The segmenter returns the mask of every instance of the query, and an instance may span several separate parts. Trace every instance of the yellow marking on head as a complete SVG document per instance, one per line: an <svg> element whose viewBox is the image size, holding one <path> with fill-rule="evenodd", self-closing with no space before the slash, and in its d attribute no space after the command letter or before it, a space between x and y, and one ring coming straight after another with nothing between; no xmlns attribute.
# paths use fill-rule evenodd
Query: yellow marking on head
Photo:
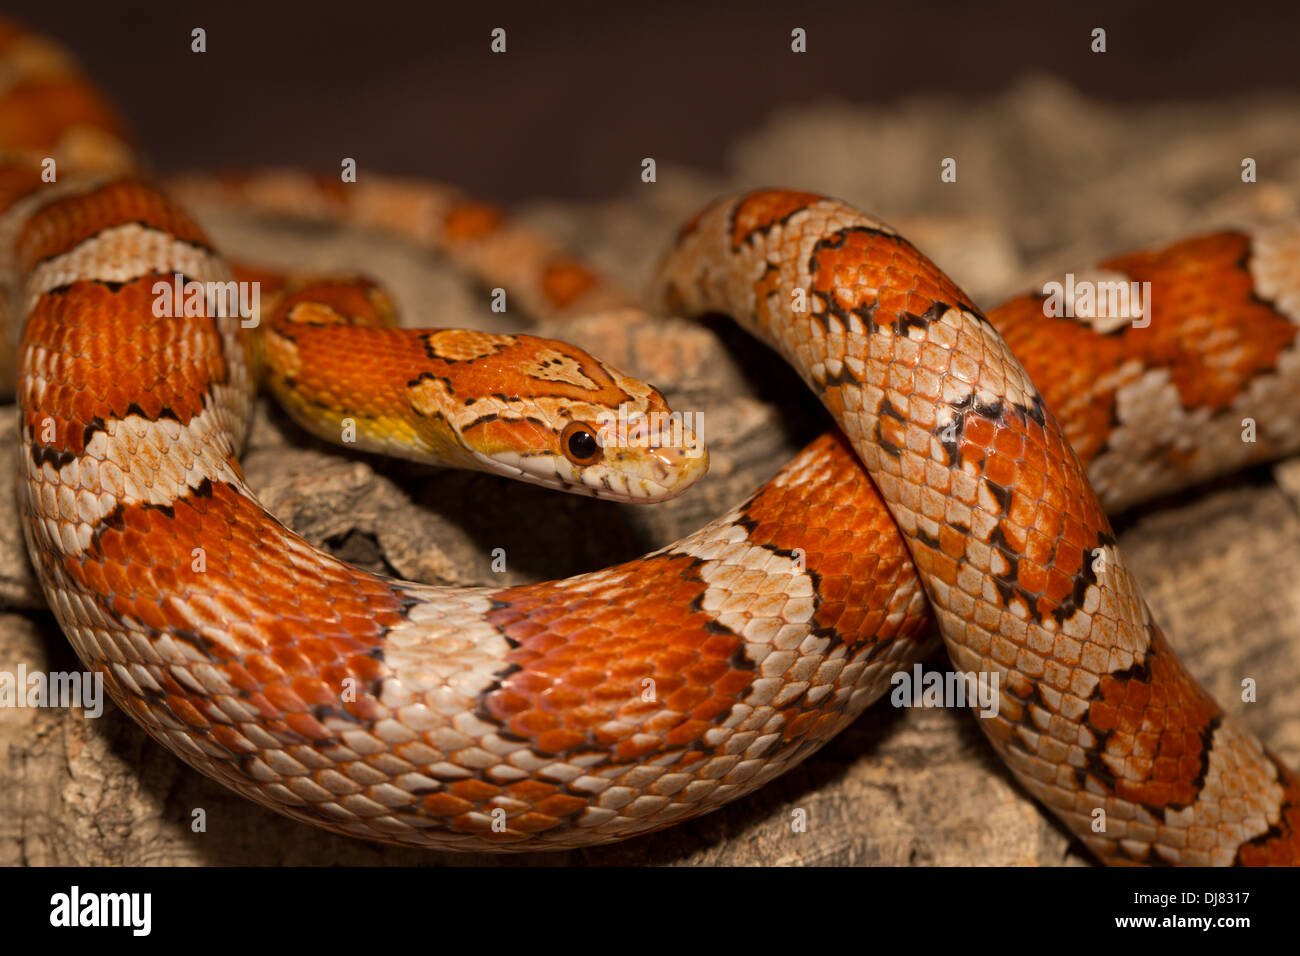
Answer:
<svg viewBox="0 0 1300 956"><path fill-rule="evenodd" d="M494 334L470 330L437 330L424 335L425 346L433 356L449 361L469 361L494 354L515 344L516 340L515 336Z"/></svg>
<svg viewBox="0 0 1300 956"><path fill-rule="evenodd" d="M561 382L585 389L597 390L601 387L583 371L582 363L570 355L554 349L547 349L538 353L527 369L527 374L531 377L542 380Z"/></svg>
<svg viewBox="0 0 1300 956"><path fill-rule="evenodd" d="M417 384L407 386L412 405L419 413L428 417L439 415L447 417L453 412L456 401L452 395L446 381L441 378L427 377L421 379Z"/></svg>

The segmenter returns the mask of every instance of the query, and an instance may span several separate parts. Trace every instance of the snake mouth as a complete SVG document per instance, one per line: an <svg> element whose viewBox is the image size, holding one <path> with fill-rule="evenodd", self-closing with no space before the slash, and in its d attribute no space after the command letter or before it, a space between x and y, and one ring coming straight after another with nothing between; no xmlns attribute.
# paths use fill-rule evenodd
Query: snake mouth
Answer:
<svg viewBox="0 0 1300 956"><path fill-rule="evenodd" d="M639 487L640 493L635 500L650 502L671 499L682 494L707 473L711 461L706 447L692 438L692 442L679 446L654 447L641 450L642 454L637 456L640 473L639 480L628 483L634 487Z"/></svg>
<svg viewBox="0 0 1300 956"><path fill-rule="evenodd" d="M710 461L707 448L690 436L690 440L680 446L641 448L609 448L600 462L590 466L575 466L561 456L543 454L531 455L500 453L490 456L474 451L478 467L484 471L569 493L628 503L656 503L674 498L682 494L707 473Z"/></svg>

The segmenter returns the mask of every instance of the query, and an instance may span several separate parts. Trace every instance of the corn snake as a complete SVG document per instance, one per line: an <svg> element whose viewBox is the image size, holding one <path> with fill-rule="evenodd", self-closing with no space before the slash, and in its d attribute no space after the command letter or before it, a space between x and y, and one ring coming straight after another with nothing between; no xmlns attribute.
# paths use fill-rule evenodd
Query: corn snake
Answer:
<svg viewBox="0 0 1300 956"><path fill-rule="evenodd" d="M791 593L800 586L812 589L821 606L813 617L824 630L833 634L829 645L817 650L830 658L830 664L820 663L817 668L843 666L835 662L835 653L852 654L856 658L836 678L829 693L830 698L839 698L845 685L851 685L850 702L837 712L832 707L824 706L820 712L812 707L817 687L801 690L803 700L795 698L795 706L802 709L780 713L782 739L779 746L786 751L779 756L766 755L767 763L747 779L733 767L729 768L721 786L714 790L726 790L720 796L730 799L768 779L786 765L799 759L846 722L871 696L872 691L864 689L871 675L867 673L876 670L875 679L879 682L882 675L887 676L888 666L905 661L915 649L907 646L908 640L918 634L920 630L912 630L921 614L918 586L914 577L909 581L911 562L901 544L882 540L892 534L892 522L887 518L863 517L882 514L869 485L863 484L856 465L842 446L832 439L826 439L808 450L775 481L758 492L753 499L713 526L661 554L659 578L671 580L676 573L675 588L689 590L684 582L708 586L696 588L695 601L702 593L706 606L717 592L725 589L725 581L737 576L734 568L728 569L726 560L718 562L716 537L724 531L734 537L739 527L746 532L742 539L750 549L757 549L765 553L760 555L769 565L773 564L771 555L798 547L804 539L813 540L833 534L842 536L835 544L833 554L807 547L808 565L818 577L797 574L794 568L779 568L777 574L768 573L768 577L786 576L787 583L773 586L782 593ZM812 197L781 193L754 196L735 204L731 218L738 220L750 217L756 228L744 241L756 248L768 242L776 249L781 249L781 229L790 224L817 236L817 226L807 224L809 219L816 223L820 217L839 224L850 223L849 228L861 228L863 237L869 235L886 244L892 240L879 226L857 218L850 211L825 204L819 205ZM697 297L693 305L726 303L731 309L744 313L753 294L740 286L739 280L726 278L732 270L741 270L736 262L725 268L717 264L739 254L734 247L730 252L720 249L697 254L694 264L682 268L683 273L690 273L693 278L680 280L677 284L678 296L684 300L691 296ZM464 822L457 813L473 815L455 801L470 802L475 798L510 807L512 820L517 820L521 828L544 821L529 818L529 813L519 811L507 801L524 798L525 788L515 788L506 799L498 795L478 796L481 788L466 786L454 789L461 779L443 788L441 793L426 795L425 812L438 819ZM530 628L551 608L564 605L564 591L557 584L518 592L518 598L511 598L520 615L515 621L502 621L506 629L523 621L525 627ZM933 286L944 288L944 293L958 307L947 311L963 311L976 329L983 329L978 314L959 291L945 285L918 254L909 251L911 267L927 273ZM565 839L574 839L577 843L590 836L600 839L613 838L601 832L603 828L597 820L597 825L589 827L589 833L565 834L563 825L545 828L536 833L530 845L543 845L548 841L547 833L559 837L553 845L565 845ZM615 825L609 828L608 834L617 833L620 826L633 833L638 826L655 827L671 821L673 806L669 799L670 812L661 816L638 816L631 811L615 817ZM565 808L566 787L556 787L549 781L542 785L551 789L532 797L534 812L545 816L547 810L557 811ZM717 633L745 633L745 627L736 623L744 617L744 609L724 606L711 608L714 628L720 623L726 630ZM725 290L699 288L699 282L694 276L702 261L718 271L715 285ZM651 576L653 557L635 568L623 571L627 584L649 580ZM733 232L715 222L709 230L698 224L694 236L705 236L721 247L721 238ZM298 772L306 752L295 751L293 755L300 762L296 767L283 757L275 757L282 764L276 769L291 776ZM1266 846L1273 852L1287 845L1284 833L1255 847L1260 851ZM819 493L828 504L821 507L830 513L823 518L808 516L804 511L816 511ZM588 787L600 786L600 781L589 781L582 775L566 781L568 793L575 792L573 781L580 781ZM828 607L843 597L848 609L833 619ZM688 574L677 569L688 556L701 570ZM599 585L616 594L617 573L611 577L605 571L606 579ZM695 712L705 724L719 718L709 714L707 707L697 708ZM469 839L457 845L455 834L439 834L447 840L446 845L476 846ZM922 320L929 309L907 309L902 315ZM768 654L768 666L780 666L781 660L771 661L786 649L778 644L777 651ZM836 261L831 268L854 268L855 262L847 258ZM1278 817L1274 825L1284 831L1292 825L1291 818ZM1092 532L1100 534L1105 522L1097 511ZM675 766L679 767L689 763L694 754L687 752L678 757ZM1097 844L1088 841L1100 857L1106 858L1106 843ZM869 255L878 250L870 246L850 250L856 255ZM336 786L344 786L345 782L335 780L325 768L317 771ZM1191 257L1195 262L1213 258L1198 249ZM728 218L724 211L708 214L702 221ZM650 800L646 807L663 795L647 785ZM1030 396L1032 387L1021 381L1019 387L1023 396ZM625 700L634 695L631 688L622 688L619 699ZM639 597L646 605L650 605L652 592L643 591ZM846 676L861 660L865 665L857 675ZM1186 257L1189 251L1182 249L1167 256L1176 261L1180 255ZM237 509L243 505L232 498L221 503ZM643 759L648 755L635 753L633 748L629 748L627 757ZM828 234L820 238L834 239L839 230L828 227ZM984 436L985 440L992 442L1005 433L999 429L994 436ZM1213 456L1211 466L1221 466L1225 463L1221 457ZM545 648L533 661L546 661L546 652L552 648ZM1217 244L1232 247L1233 239L1218 239ZM845 568L845 555L860 556ZM683 739L668 741L674 747L684 747ZM1066 434L1077 418L1066 418ZM885 573L873 581L869 574L881 571L883 566ZM973 440L982 425L971 424ZM905 442L894 442L895 449L911 447ZM943 313L930 320L931 324L937 321L942 327ZM747 670L759 670L760 663L754 660ZM295 734L316 728L292 727ZM1234 255L1240 260L1246 251L1238 247ZM1035 371L1030 376L1035 381L1046 381ZM219 737L225 743L239 745L235 739ZM607 785L602 792L616 788L625 781L620 780L612 787ZM333 721L348 721L347 717L331 715ZM559 746L563 741L546 741L546 746ZM627 794L615 792L612 804ZM814 665L800 661L794 666L808 668ZM634 620L638 612L635 608L626 611ZM253 520L252 516L240 513L239 520ZM664 666L670 668L677 665L676 661L665 661ZM751 249L742 249L743 255L757 255ZM912 545L933 547L926 540ZM734 673L745 674L742 670L730 672L722 681L727 680ZM636 812L641 810L634 799L630 805ZM742 559L747 568L754 558L747 557ZM748 771L747 761L743 759L737 763ZM546 667L536 667L536 673L547 673ZM521 645L529 651L535 650L525 641ZM683 631L689 630L689 622L682 622ZM786 259L778 252L775 257L784 263ZM929 535L944 545L941 536ZM1174 683L1187 678L1166 678ZM555 621L547 620L548 627L555 628ZM699 729L688 727L683 733L690 733ZM600 813L591 813L588 820L599 817ZM1048 400L1049 407L1058 408L1053 400ZM685 706L689 701L678 701L677 706ZM174 706L181 709L184 703L177 701ZM1022 575L1019 584L1026 584L1026 578ZM1114 392L1119 393L1123 386L1117 385ZM564 627L564 617L560 616L560 627ZM854 610L861 620L854 621ZM1122 820L1122 813L1111 816ZM782 209L779 216L773 210L777 208ZM923 326L911 326L921 332ZM629 623L626 630L631 633L633 629ZM173 746L185 746L173 740ZM890 564L898 564L897 568L889 569ZM1219 727L1213 734L1224 733ZM581 785L576 792L586 792ZM1018 503L1012 494L1011 504ZM731 686L721 683L713 685L725 687ZM715 773L720 767L708 768ZM815 373L807 373L812 377L816 383ZM532 634L528 637L535 640L538 635ZM975 414L972 423L981 417ZM545 811L535 808L545 805ZM883 599L879 595L893 595ZM1267 817L1267 809L1260 811ZM594 581L599 576L588 576ZM801 740L798 734L807 734ZM568 768L560 773L572 772ZM821 520L822 528L815 523ZM674 730L684 726L679 723ZM710 702L715 707L722 705ZM891 421L902 421L891 417Z"/></svg>

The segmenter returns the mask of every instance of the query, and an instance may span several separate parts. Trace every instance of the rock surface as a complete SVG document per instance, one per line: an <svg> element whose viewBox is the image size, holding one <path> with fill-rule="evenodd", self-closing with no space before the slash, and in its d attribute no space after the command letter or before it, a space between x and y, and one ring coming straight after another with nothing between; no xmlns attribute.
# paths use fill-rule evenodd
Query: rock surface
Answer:
<svg viewBox="0 0 1300 956"><path fill-rule="evenodd" d="M979 106L926 99L888 110L829 105L777 116L733 148L733 176L717 181L661 164L658 182L625 199L583 208L543 202L519 212L639 289L677 226L708 199L741 187L777 183L833 193L892 222L985 304L1125 249L1224 225L1295 213L1300 160L1292 119L1300 102L1262 101L1105 110L1044 79L1023 84ZM458 856L374 845L324 834L246 802L173 759L111 705L99 720L58 709L0 708L0 864L735 864L1079 864L1089 857L1012 781L965 712L893 709L883 701L805 764L749 797L697 821L621 845L565 854ZM637 556L694 529L744 498L826 421L792 372L724 323L632 322L607 315L567 324L561 334L662 387L675 407L702 411L714 465L708 478L684 498L652 510L587 501L474 475L437 471L338 450L315 441L263 402L245 461L248 477L271 511L312 541L364 566L428 582L502 585L576 573ZM1217 698L1294 766L1300 753L1300 460L1225 480L1120 517L1121 542L1174 646ZM511 327L513 316L492 316L483 296L417 250L391 238L259 221L225 209L199 209L221 246L242 259L283 266L364 270L387 282L412 325ZM0 670L79 668L33 583L13 505L16 435L11 407L0 430ZM1239 182L1245 155L1258 160L1260 183ZM958 182L940 183L939 162L957 158ZM509 569L493 574L489 553L505 547ZM1241 681L1258 682L1258 703L1241 702ZM792 833L792 812L806 810L808 832ZM201 808L207 830L193 833L190 822Z"/></svg>

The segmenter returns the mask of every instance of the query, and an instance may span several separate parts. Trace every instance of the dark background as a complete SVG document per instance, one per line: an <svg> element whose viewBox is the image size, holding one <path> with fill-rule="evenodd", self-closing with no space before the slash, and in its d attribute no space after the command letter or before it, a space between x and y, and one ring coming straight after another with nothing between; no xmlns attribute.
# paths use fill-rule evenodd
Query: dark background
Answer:
<svg viewBox="0 0 1300 956"><path fill-rule="evenodd" d="M970 99L998 92L1024 73L1049 72L1103 102L1193 99L1300 87L1300 4L1217 2L958 5L762 2L719 4L689 2L485 4L372 2L163 4L130 0L90 3L20 0L9 12L70 45L122 112L160 172L282 164L336 170L341 156L355 156L361 168L437 177L494 198L611 196L633 188L644 156L720 172L727 144L775 108L834 99L887 105L922 92ZM507 54L489 52L489 32L496 25L508 30ZM808 31L808 53L790 53L790 30L799 25ZM208 53L190 53L190 29L207 29ZM1090 53L1091 29L1107 29L1108 53Z"/></svg>

